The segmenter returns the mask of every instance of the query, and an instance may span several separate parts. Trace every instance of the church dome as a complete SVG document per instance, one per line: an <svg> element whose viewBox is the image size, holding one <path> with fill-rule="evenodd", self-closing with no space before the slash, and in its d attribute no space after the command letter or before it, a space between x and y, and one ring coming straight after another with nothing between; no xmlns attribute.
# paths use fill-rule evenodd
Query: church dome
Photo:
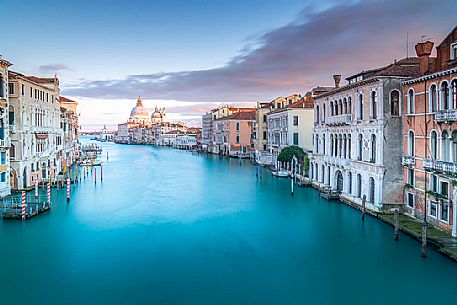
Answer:
<svg viewBox="0 0 457 305"><path fill-rule="evenodd" d="M147 110L143 105L141 98L139 97L136 105L131 111L130 116L130 120L131 122L144 123L149 121L149 115Z"/></svg>

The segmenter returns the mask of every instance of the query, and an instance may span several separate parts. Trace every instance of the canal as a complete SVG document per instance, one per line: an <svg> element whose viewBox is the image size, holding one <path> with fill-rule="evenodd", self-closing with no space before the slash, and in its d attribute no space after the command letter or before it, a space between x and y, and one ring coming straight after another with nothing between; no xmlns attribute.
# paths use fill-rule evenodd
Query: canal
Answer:
<svg viewBox="0 0 457 305"><path fill-rule="evenodd" d="M109 152L109 161L103 165L104 182L94 185L92 175L73 188L71 201L67 205L64 190L52 192L53 207L51 211L25 222L0 221L0 304L10 305L23 304L45 305L102 304L331 304L454 304L457 299L457 264L430 249L427 258L420 258L420 244L403 235L395 243L392 228L371 217L361 222L359 212L343 204L321 200L316 191L310 188L297 188L294 198L289 195L289 181L273 177L265 170L262 179L256 179L254 169L248 162L211 156L205 157L171 149L142 146L125 146L107 143L103 147Z"/></svg>

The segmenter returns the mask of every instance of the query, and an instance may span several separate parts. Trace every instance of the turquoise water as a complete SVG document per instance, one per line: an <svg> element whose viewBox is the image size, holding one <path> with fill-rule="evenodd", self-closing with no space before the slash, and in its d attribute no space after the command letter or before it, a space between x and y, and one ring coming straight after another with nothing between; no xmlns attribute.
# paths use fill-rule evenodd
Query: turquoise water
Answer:
<svg viewBox="0 0 457 305"><path fill-rule="evenodd" d="M402 235L399 242L394 241L392 228L370 217L362 224L359 212L342 204L320 200L316 191L310 188L297 188L294 198L289 195L289 181L275 178L265 170L261 180L255 178L255 170L249 163L212 156L205 157L166 148L107 144L110 159L103 167L104 181L94 186L92 175L72 190L71 202L66 204L64 190L53 190L52 197L54 204L50 212L25 222L0 222L0 304L70 305L75 304L369 304L452 304L456 299L457 265L430 248L426 259L420 258L420 244Z"/></svg>

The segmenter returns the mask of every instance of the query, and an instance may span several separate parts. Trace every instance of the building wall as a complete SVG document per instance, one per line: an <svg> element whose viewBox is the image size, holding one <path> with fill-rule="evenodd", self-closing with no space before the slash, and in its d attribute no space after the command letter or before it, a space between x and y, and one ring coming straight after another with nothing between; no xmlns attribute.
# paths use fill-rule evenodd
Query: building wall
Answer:
<svg viewBox="0 0 457 305"><path fill-rule="evenodd" d="M6 61L0 59L0 115L0 129L2 129L2 139L0 142L0 198L4 197L10 194L11 190L10 183L10 162L9 149L10 145L9 124L9 110L9 101L8 78L8 68L10 64Z"/></svg>

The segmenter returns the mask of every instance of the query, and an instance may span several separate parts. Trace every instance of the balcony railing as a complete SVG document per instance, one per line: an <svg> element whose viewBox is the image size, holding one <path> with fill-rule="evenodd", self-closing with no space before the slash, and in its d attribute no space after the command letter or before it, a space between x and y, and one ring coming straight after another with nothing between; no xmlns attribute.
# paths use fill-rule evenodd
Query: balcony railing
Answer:
<svg viewBox="0 0 457 305"><path fill-rule="evenodd" d="M453 109L449 110L442 110L435 113L435 120L438 122L453 122L457 121L457 109Z"/></svg>
<svg viewBox="0 0 457 305"><path fill-rule="evenodd" d="M415 157L413 156L404 156L403 155L402 160L403 165L410 166L414 166L415 164Z"/></svg>
<svg viewBox="0 0 457 305"><path fill-rule="evenodd" d="M436 171L441 172L453 174L457 174L457 165L456 163L443 161L437 160L433 161L432 159L424 159L424 168L428 170Z"/></svg>
<svg viewBox="0 0 457 305"><path fill-rule="evenodd" d="M325 124L330 125L339 125L350 124L352 121L352 115L350 114L342 114L344 115L331 116L325 117Z"/></svg>

